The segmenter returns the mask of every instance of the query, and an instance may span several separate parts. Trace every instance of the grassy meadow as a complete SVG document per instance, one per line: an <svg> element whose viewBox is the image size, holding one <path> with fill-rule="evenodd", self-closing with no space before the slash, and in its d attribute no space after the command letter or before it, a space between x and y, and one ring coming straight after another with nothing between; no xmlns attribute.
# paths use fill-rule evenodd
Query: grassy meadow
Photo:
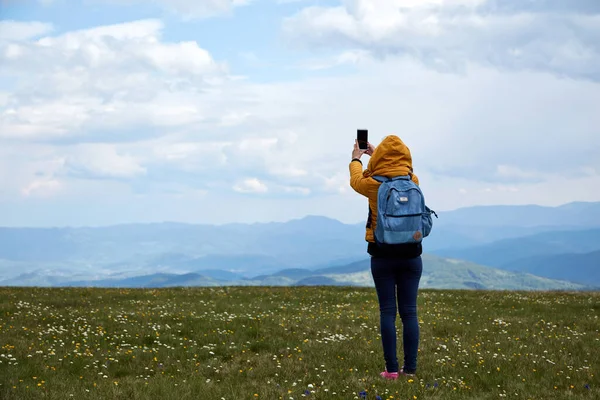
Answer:
<svg viewBox="0 0 600 400"><path fill-rule="evenodd" d="M378 374L384 367L379 332L379 314L375 289L342 287L224 287L218 288L128 289L42 288L0 288L0 399L154 399L171 400L194 399L465 399L519 398L524 399L600 399L600 293L422 290L419 296L421 337L417 378L385 382ZM400 361L402 347L398 341Z"/></svg>

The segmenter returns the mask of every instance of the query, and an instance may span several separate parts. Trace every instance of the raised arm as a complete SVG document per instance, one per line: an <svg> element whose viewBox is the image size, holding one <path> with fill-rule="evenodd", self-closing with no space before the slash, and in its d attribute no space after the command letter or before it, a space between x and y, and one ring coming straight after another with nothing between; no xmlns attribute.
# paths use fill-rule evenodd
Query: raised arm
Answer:
<svg viewBox="0 0 600 400"><path fill-rule="evenodd" d="M358 193L368 197L373 185L372 179L363 177L363 170L361 161L355 158L351 161L349 166L350 174L350 186Z"/></svg>

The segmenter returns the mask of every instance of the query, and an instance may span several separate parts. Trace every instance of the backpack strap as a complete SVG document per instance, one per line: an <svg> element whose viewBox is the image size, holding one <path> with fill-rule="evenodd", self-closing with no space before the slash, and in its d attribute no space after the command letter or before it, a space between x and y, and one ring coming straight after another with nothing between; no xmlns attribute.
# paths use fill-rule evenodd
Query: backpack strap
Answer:
<svg viewBox="0 0 600 400"><path fill-rule="evenodd" d="M381 183L386 182L400 180L406 180L408 181L412 179L412 174L409 174L409 175L393 177L394 178L389 178L381 176L372 176L372 178Z"/></svg>

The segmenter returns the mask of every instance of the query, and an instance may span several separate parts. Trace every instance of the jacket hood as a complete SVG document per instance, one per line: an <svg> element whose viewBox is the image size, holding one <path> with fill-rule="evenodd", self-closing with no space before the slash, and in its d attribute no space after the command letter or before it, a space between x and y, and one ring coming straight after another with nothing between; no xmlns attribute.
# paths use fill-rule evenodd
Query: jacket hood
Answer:
<svg viewBox="0 0 600 400"><path fill-rule="evenodd" d="M398 136L390 135L385 137L379 145L375 149L371 157L366 170L364 172L363 176L377 176L392 177L411 174L413 170L412 165L412 157L409 149ZM412 180L418 182L415 175Z"/></svg>

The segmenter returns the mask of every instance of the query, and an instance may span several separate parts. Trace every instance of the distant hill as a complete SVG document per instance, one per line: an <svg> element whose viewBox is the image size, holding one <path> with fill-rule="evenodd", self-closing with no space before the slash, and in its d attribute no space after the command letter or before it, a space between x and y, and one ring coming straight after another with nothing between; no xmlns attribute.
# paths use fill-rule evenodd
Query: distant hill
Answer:
<svg viewBox="0 0 600 400"><path fill-rule="evenodd" d="M436 252L442 250L454 249L454 250L470 248L495 242L507 239L514 239L521 238L547 232L574 232L591 229L587 227L573 226L560 226L548 225L531 227L515 226L484 226L452 225L442 224L441 220L424 243L424 249L429 252Z"/></svg>
<svg viewBox="0 0 600 400"><path fill-rule="evenodd" d="M215 271L220 270L235 269L235 266L240 266L240 270L271 272L280 270L290 265L294 265L293 261L282 260L273 256L257 254L236 254L232 255L222 254L210 254L200 257L184 258L184 255L179 255L174 259L166 259L163 256L161 261L150 261L149 265L161 266L175 270L179 270L194 271L206 275L206 271ZM241 278L241 274L232 272L229 278Z"/></svg>
<svg viewBox="0 0 600 400"><path fill-rule="evenodd" d="M474 263L428 255L423 255L424 268L420 286L424 288L455 289L492 289L515 290L544 290L555 289L560 290L565 289L569 290L582 289L585 285L576 284L543 278L523 273L506 271L479 265ZM328 274L321 271L314 271L321 275L341 282L352 282L360 286L372 286L372 278L370 270L370 259L348 265L330 269Z"/></svg>
<svg viewBox="0 0 600 400"><path fill-rule="evenodd" d="M490 243L501 240L518 238L546 232L587 230L594 228L600 228L600 202L576 202L557 207L527 206L482 206L463 208L457 210L438 212L440 219L434 219L434 229L426 241L425 246L426 251L435 251L449 249L462 249Z"/></svg>
<svg viewBox="0 0 600 400"><path fill-rule="evenodd" d="M184 274L149 274L132 277L86 281L53 281L52 286L120 287L140 288L184 286L258 286L350 286L373 287L369 258L364 260L341 266L316 270L300 269L283 270L271 275L266 275L238 280L220 280L194 273ZM423 255L424 270L421 282L422 288L459 289L529 290L579 290L590 289L588 285L544 278L525 273L504 271L467 262L428 255ZM0 285L6 284L0 281Z"/></svg>
<svg viewBox="0 0 600 400"><path fill-rule="evenodd" d="M600 251L581 254L565 254L534 256L529 258L519 259L500 266L500 268L511 271L518 271L525 272L540 276L561 280L574 282L586 285L592 285L600 288Z"/></svg>
<svg viewBox="0 0 600 400"><path fill-rule="evenodd" d="M158 275L157 283L171 275L197 274L196 278L207 284L235 282L245 285L266 281L275 284L297 282L302 279L336 274L337 269L362 268L354 263L365 258L364 223L347 224L325 217L310 216L285 222L248 224L200 225L173 223L129 224L95 228L0 228L0 285L30 285L47 286L70 281L85 282L126 279L142 276ZM573 203L558 207L520 206L475 207L439 213L439 219L434 219L434 231L424 242L424 252L448 258L468 260L477 264L503 268L512 261L557 254L588 253L600 249L600 203Z"/></svg>
<svg viewBox="0 0 600 400"><path fill-rule="evenodd" d="M156 274L143 275L125 278L117 278L109 279L64 281L64 276L61 282L55 277L52 281L54 282L50 286L73 287L108 287L149 288L184 286L219 286L219 281L197 274L171 274L160 273ZM38 286L34 281L28 280L26 276L20 276L21 286Z"/></svg>
<svg viewBox="0 0 600 400"><path fill-rule="evenodd" d="M312 268L317 265L329 265L334 262L346 262L364 256L366 248L364 237L364 227L343 224L337 220L321 217L307 217L282 223L254 224L231 224L219 226L181 224L177 223L135 224L96 228L26 228L0 228L0 269L0 275L15 276L15 269L10 265L28 265L27 269L19 273L45 269L49 263L68 265L75 273L93 266L97 269L116 272L143 269L149 272L198 272L204 270L227 270L246 276L270 273L286 268Z"/></svg>
<svg viewBox="0 0 600 400"><path fill-rule="evenodd" d="M600 229L589 229L591 230L547 232L513 239L506 239L483 245L462 249L454 249L450 248L433 251L433 253L440 256L467 260L477 263L495 267L501 267L514 261L534 257L572 253L583 253L600 250Z"/></svg>
<svg viewBox="0 0 600 400"><path fill-rule="evenodd" d="M311 276L313 277L308 277L300 280L293 285L296 286L350 286L351 284L347 282L338 281L330 277L322 276Z"/></svg>
<svg viewBox="0 0 600 400"><path fill-rule="evenodd" d="M305 269L287 269L285 270L279 271L271 275L271 276L275 277L279 276L286 277L293 279L302 279L313 275L317 272L311 270Z"/></svg>
<svg viewBox="0 0 600 400"><path fill-rule="evenodd" d="M600 227L600 202L574 202L557 207L548 207L533 205L516 206L512 205L502 206L483 206L469 207L447 212L440 212L439 226L451 226L460 225L464 226L525 227L553 226L576 227L583 228Z"/></svg>

